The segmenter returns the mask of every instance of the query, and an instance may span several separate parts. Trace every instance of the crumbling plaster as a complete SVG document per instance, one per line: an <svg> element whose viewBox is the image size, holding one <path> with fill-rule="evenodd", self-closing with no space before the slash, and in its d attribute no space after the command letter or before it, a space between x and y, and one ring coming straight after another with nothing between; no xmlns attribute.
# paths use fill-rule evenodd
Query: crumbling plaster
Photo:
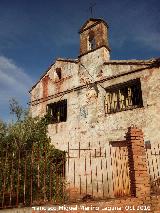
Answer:
<svg viewBox="0 0 160 213"><path fill-rule="evenodd" d="M144 141L149 140L152 146L159 142L160 135L159 131L160 127L160 70L159 66L155 66L156 59L148 60L110 60L110 54L108 46L108 40L104 40L96 41L98 45L97 49L86 52L86 39L88 35L85 30L80 36L81 44L80 56L76 60L66 59L57 59L40 79L32 88L31 92L31 103L30 110L33 117L38 116L42 116L46 114L47 104L53 103L67 98L67 121L48 125L48 134L56 148L68 152L68 144L72 150L69 154L73 157L77 157L77 151L80 145L82 149L90 149L93 155L94 149L100 150L101 146L103 156L105 149L109 166L108 169L108 181L104 184L106 188L108 185L113 184L112 171L113 169L110 162L110 142L125 140L125 134L129 126L135 125L144 132ZM132 109L111 114L107 114L105 108L106 91L105 88L132 80L140 78L143 103L143 107ZM86 178L92 169L94 173L92 186L96 191L97 183L101 182L102 173L105 168L100 166L100 161L97 157L91 169L87 161L86 170L84 173L84 158L88 156L90 151L81 151L81 158L73 158L67 170L66 166L66 176L73 188L73 182L79 188L79 178L81 177L82 188L85 189ZM96 31L96 27L103 34L102 38L107 35L107 29L103 29L105 25L101 23L91 29ZM56 72L57 67L61 69L62 78L60 80ZM95 176L95 167L101 167L99 174ZM75 175L74 166L75 162L78 169ZM104 182L107 179L104 174ZM101 46L98 42L103 42ZM93 23L91 22L88 26Z"/></svg>
<svg viewBox="0 0 160 213"><path fill-rule="evenodd" d="M60 148L64 148L68 141L73 142L74 145L79 142L84 143L88 141L96 144L98 139L104 144L108 141L122 139L128 126L132 125L136 125L144 130L145 138L153 143L156 142L158 136L155 132L155 127L159 127L159 109L160 92L159 77L160 79L159 68L149 68L150 61L145 61L141 64L137 62L137 66L136 61L132 65L132 61L123 61L123 64L115 64L111 61L104 63L108 59L98 56L103 53L104 49L100 49L95 53L88 53L87 57L83 56L79 61L79 63L74 63L63 61L57 61L45 75L49 76L48 91L48 96L81 86L86 83L87 87L82 88L49 100L43 100L42 83L42 79L33 89L31 93L31 100L41 99L42 103L31 106L31 111L33 116L42 115L46 114L46 105L50 103L58 101L60 99L67 99L67 122L49 125L49 134L54 144ZM143 103L144 107L115 113L113 114L106 114L104 105L105 99L105 88L110 86L128 81L136 78L140 78L142 91ZM56 81L54 76L56 67L60 67L62 70L62 80ZM96 90L88 84L93 83L96 82ZM101 70L101 76L98 75Z"/></svg>

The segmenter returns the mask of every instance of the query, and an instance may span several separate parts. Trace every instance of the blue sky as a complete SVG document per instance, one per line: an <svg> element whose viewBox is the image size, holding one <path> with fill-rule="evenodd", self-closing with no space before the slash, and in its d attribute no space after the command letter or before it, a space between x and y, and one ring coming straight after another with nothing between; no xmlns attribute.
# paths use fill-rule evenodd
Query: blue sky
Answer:
<svg viewBox="0 0 160 213"><path fill-rule="evenodd" d="M20 104L26 107L29 97L28 92L32 85L38 80L40 76L56 58L60 57L69 58L76 58L79 54L79 36L78 31L87 19L91 17L88 9L91 3L97 3L94 12L94 18L102 18L107 21L109 28L109 41L111 49L111 59L147 59L156 57L160 57L160 0L92 0L41 0L0 0L0 88L0 118L7 121L11 118L9 114L9 99L16 98Z"/></svg>

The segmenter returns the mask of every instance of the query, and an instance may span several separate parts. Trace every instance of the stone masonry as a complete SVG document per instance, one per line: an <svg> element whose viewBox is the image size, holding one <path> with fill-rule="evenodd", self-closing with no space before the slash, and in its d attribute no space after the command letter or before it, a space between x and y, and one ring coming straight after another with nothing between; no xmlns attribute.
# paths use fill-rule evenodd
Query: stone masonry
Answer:
<svg viewBox="0 0 160 213"><path fill-rule="evenodd" d="M112 163L118 159L121 164L121 153L117 159L117 150L124 150L114 146L114 141L124 141L126 132L129 126L135 125L144 132L144 141L139 139L142 135L136 130L132 130L135 135L129 142L133 152L134 168L134 175L141 181L143 175L147 178L146 167L142 165L145 161L144 156L139 156L141 149L146 141L150 141L151 147L159 143L160 139L160 135L159 131L160 127L160 59L138 60L110 60L110 49L108 39L108 25L104 20L98 19L89 19L82 27L79 32L80 34L80 54L77 59L57 59L46 71L32 88L30 92L31 96L30 111L33 117L46 115L49 104L57 103L63 100L67 100L67 118L65 122L57 122L49 124L48 129L48 133L52 142L57 149L64 150L68 153L68 143L71 150L70 154L73 158L78 156L76 151L81 147L81 158L76 160L71 160L69 170L66 164L66 177L71 187L76 189L79 185L81 179L82 189L86 189L86 180L90 179L91 168L88 161L86 161L86 171L84 165L85 159L89 159L90 153L94 155L95 150L104 150L99 152L98 156L106 156L107 165L107 173L103 174L104 169L106 166L96 158L93 173L93 191L97 191L97 185L100 186L102 181L106 190L109 184L114 189L113 176L115 176ZM139 193L148 194L147 184L143 186L138 182L134 181L135 189L131 192L137 196ZM105 196L114 197L114 190L107 192ZM96 173L96 167L101 169L99 173ZM110 156L110 150L113 155L113 160ZM123 168L127 159L124 159ZM133 100L135 94L137 99ZM138 82L137 87L134 82ZM135 140L139 142L134 144ZM60 75L57 70L61 71ZM74 173L76 167L76 175ZM121 177L123 175L118 173ZM58 114L56 114L58 120Z"/></svg>

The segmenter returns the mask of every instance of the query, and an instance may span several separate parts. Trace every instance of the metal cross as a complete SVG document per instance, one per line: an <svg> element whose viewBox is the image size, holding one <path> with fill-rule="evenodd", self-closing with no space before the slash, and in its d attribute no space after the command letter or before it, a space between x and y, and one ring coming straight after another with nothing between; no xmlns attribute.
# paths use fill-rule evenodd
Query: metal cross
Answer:
<svg viewBox="0 0 160 213"><path fill-rule="evenodd" d="M91 17L93 17L93 9L96 5L96 3L93 3L92 5L91 3L89 9L91 13Z"/></svg>

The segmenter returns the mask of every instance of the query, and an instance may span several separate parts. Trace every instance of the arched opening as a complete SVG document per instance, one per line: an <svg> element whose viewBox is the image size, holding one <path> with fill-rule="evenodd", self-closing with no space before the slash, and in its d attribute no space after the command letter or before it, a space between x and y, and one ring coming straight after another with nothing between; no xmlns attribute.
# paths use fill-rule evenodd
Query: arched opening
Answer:
<svg viewBox="0 0 160 213"><path fill-rule="evenodd" d="M91 50L95 49L96 47L96 43L94 34L91 30L88 37L88 49Z"/></svg>

